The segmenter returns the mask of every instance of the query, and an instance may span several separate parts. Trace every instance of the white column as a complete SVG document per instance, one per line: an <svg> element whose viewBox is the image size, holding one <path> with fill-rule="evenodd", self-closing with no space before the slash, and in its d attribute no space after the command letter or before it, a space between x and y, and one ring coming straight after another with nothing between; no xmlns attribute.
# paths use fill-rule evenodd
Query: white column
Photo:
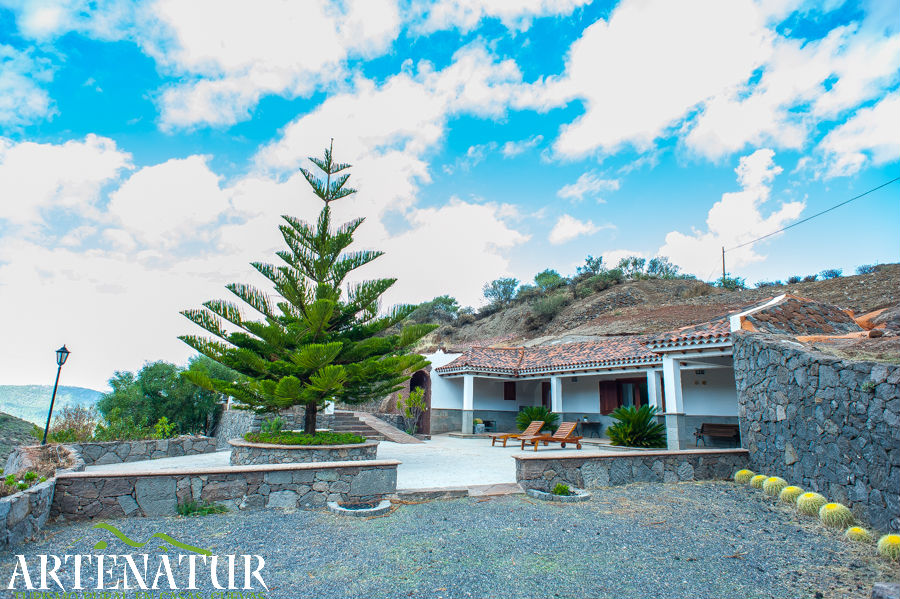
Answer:
<svg viewBox="0 0 900 599"><path fill-rule="evenodd" d="M560 376L551 376L550 382L551 384L551 411L562 415L562 380Z"/></svg>
<svg viewBox="0 0 900 599"><path fill-rule="evenodd" d="M663 377L667 402L667 412L680 414L684 414L680 361L668 356L664 356L663 361Z"/></svg>
<svg viewBox="0 0 900 599"><path fill-rule="evenodd" d="M666 422L667 446L669 450L674 451L686 448L687 446L682 390L680 361L669 356L663 356L663 378L667 403Z"/></svg>
<svg viewBox="0 0 900 599"><path fill-rule="evenodd" d="M474 375L464 375L463 380L463 400L462 413L461 432L465 434L472 434L473 430L474 391Z"/></svg>
<svg viewBox="0 0 900 599"><path fill-rule="evenodd" d="M648 401L649 405L656 408L658 412L662 412L663 407L662 394L662 371L656 370L649 370L647 373Z"/></svg>

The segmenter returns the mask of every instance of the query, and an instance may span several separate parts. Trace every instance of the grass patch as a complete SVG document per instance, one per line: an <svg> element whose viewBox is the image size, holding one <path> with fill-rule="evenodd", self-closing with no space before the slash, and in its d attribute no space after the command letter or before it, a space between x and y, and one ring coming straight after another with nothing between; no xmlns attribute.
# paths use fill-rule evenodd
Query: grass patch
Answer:
<svg viewBox="0 0 900 599"><path fill-rule="evenodd" d="M218 504L206 501L191 501L180 503L176 506L176 510L179 515L187 517L192 516L201 516L224 513L228 512L228 509L223 505Z"/></svg>
<svg viewBox="0 0 900 599"><path fill-rule="evenodd" d="M284 431L276 433L264 432L249 432L244 435L244 440L255 443L263 443L283 445L336 445L364 443L366 438L350 433L339 433L327 431L319 431L312 435L299 432Z"/></svg>

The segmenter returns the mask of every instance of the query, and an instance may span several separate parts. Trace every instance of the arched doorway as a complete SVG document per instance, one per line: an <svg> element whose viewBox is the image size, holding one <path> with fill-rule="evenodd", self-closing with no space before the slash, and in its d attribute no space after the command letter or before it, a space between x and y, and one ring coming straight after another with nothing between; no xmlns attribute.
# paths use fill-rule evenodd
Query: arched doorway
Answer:
<svg viewBox="0 0 900 599"><path fill-rule="evenodd" d="M417 388L422 388L424 391L424 395L426 410L418 419L416 429L419 434L430 434L431 408L431 383L430 374L424 370L420 370L411 375L409 388L410 392Z"/></svg>

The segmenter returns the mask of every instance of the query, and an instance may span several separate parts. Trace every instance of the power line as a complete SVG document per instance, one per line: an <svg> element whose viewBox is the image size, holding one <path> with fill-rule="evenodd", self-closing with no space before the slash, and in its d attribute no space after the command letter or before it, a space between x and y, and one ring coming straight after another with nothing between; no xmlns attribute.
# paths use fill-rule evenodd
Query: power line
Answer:
<svg viewBox="0 0 900 599"><path fill-rule="evenodd" d="M723 250L725 252L734 250L754 243L761 240L783 232L829 212L880 189L900 180L899 176L878 186L868 190L856 196L822 211L775 231L757 238Z"/></svg>

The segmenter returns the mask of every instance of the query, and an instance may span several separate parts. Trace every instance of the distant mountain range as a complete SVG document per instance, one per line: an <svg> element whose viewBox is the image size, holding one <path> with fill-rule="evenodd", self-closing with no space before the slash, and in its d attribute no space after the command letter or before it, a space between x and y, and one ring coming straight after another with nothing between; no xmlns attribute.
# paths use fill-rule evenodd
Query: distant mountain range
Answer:
<svg viewBox="0 0 900 599"><path fill-rule="evenodd" d="M52 386L46 385L0 385L0 411L42 426L45 424L52 393ZM104 393L92 389L68 386L59 386L54 407L54 412L65 406L94 406Z"/></svg>

